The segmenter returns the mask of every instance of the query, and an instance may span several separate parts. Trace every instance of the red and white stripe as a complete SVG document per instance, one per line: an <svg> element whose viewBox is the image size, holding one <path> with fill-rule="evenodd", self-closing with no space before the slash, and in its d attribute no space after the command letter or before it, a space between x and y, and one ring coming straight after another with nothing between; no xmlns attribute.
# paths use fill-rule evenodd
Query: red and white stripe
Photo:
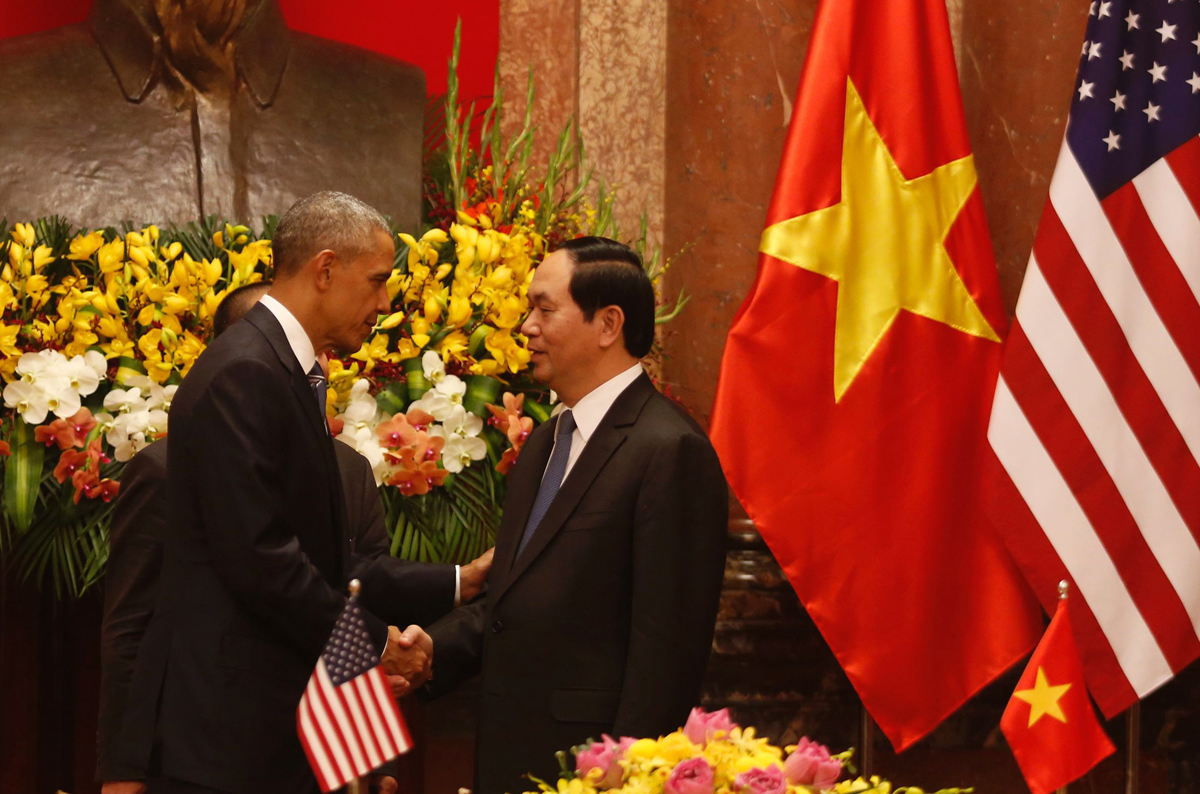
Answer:
<svg viewBox="0 0 1200 794"><path fill-rule="evenodd" d="M1090 690L1109 717L1152 692L1200 654L1200 141L1194 138L1100 202L1064 140L1023 284L997 387L988 435L1001 467L993 507L1013 554L1046 604L1053 602L1056 581L1067 577L1075 584L1077 629Z"/></svg>
<svg viewBox="0 0 1200 794"><path fill-rule="evenodd" d="M408 750L412 743L407 727L379 666L336 687L332 683L323 659L318 662L297 710L298 733L322 791L330 792L367 773Z"/></svg>

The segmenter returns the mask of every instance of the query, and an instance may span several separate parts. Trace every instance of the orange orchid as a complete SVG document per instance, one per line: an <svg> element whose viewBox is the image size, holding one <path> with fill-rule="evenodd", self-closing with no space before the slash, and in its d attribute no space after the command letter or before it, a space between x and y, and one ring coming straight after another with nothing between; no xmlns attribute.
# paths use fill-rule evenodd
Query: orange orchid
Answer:
<svg viewBox="0 0 1200 794"><path fill-rule="evenodd" d="M40 426L35 429L35 437L37 441L50 446L56 443L60 450L67 450L76 447L83 447L86 442L88 434L96 427L97 421L87 407L81 407L79 411L71 417L66 419L56 419L48 425Z"/></svg>
<svg viewBox="0 0 1200 794"><path fill-rule="evenodd" d="M0 441L0 456L9 456L11 452L9 443L5 441Z"/></svg>
<svg viewBox="0 0 1200 794"><path fill-rule="evenodd" d="M422 495L430 492L433 487L441 486L449 474L447 470L439 468L432 460L424 460L415 466L401 469L387 478L386 482L398 488L404 496L415 495Z"/></svg>
<svg viewBox="0 0 1200 794"><path fill-rule="evenodd" d="M504 409L490 403L486 407L492 415L488 422L504 433L512 446L504 452L495 469L502 474L507 474L515 463L525 442L533 428L533 421L531 417L522 416L522 412L525 395L506 392L503 396Z"/></svg>

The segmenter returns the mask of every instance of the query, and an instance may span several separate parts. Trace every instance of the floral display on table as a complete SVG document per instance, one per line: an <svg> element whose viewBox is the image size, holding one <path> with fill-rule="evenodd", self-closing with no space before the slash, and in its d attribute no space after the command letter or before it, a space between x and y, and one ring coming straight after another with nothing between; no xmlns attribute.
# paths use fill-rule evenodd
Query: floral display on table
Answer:
<svg viewBox="0 0 1200 794"><path fill-rule="evenodd" d="M525 338L518 330L529 308L526 293L536 266L554 243L587 234L622 237L613 219L614 194L588 172L576 127L567 124L548 163L532 164L532 75L522 128L511 138L500 133L504 105L498 78L492 103L480 117L459 107L457 77L458 32L443 109L444 139L427 153L425 175L426 228L419 233L398 232L395 268L387 285L393 308L358 351L330 361L327 415L334 435L369 459L381 490L394 554L418 561L466 561L493 544L507 474L534 426L552 415L553 397L531 379ZM155 226L75 230L59 217L0 226L0 334L0 462L5 480L0 500L0 561L24 578L51 582L59 594L80 595L99 579L108 556L107 532L124 462L167 433L172 395L210 339L213 313L231 290L271 277L273 217L258 230L210 217L180 228ZM646 251L644 222L637 247L655 284L666 267L657 251ZM660 323L672 319L686 302L682 295L657 310Z"/></svg>
<svg viewBox="0 0 1200 794"><path fill-rule="evenodd" d="M594 794L601 791L616 794L924 794L918 787L897 786L877 776L859 777L850 761L853 751L832 755L826 747L803 737L797 745L781 748L758 736L752 727L742 728L732 721L726 709L708 713L696 707L682 729L658 739L622 737L619 741L606 736L558 754L563 770L560 778L552 783L531 778L536 786L525 794ZM936 794L965 794L973 789L943 789Z"/></svg>

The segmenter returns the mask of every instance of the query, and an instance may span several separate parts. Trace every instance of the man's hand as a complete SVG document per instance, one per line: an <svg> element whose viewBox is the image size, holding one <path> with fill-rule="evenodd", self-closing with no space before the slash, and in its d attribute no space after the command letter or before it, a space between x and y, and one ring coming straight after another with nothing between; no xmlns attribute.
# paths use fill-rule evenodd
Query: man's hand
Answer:
<svg viewBox="0 0 1200 794"><path fill-rule="evenodd" d="M465 565L460 567L460 600L464 605L475 599L479 594L487 579L493 561L494 548L488 550L477 559Z"/></svg>
<svg viewBox="0 0 1200 794"><path fill-rule="evenodd" d="M146 790L146 784L142 781L112 781L103 783L101 789L101 794L143 794Z"/></svg>
<svg viewBox="0 0 1200 794"><path fill-rule="evenodd" d="M398 784L395 778L390 776L377 774L371 774L368 778L368 789L371 794L396 794L398 790Z"/></svg>
<svg viewBox="0 0 1200 794"><path fill-rule="evenodd" d="M394 696L402 696L421 686L432 677L433 640L419 626L411 625L402 633L396 626L389 626L389 635L385 651L381 660Z"/></svg>

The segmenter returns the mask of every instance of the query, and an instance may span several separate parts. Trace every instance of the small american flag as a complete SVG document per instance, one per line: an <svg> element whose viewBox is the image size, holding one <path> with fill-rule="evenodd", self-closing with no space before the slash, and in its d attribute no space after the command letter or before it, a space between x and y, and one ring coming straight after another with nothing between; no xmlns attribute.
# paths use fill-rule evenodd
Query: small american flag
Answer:
<svg viewBox="0 0 1200 794"><path fill-rule="evenodd" d="M297 710L297 726L300 739L322 791L330 792L365 774L410 749L411 739L402 715L391 693L356 600L352 596L341 613L311 677Z"/></svg>
<svg viewBox="0 0 1200 794"><path fill-rule="evenodd" d="M1200 654L1200 137L1200 4L1178 0L1099 0L1092 2L1068 124L1008 339L989 428L989 439L1001 465L995 515L1015 557L1046 604L1053 603L1056 581L1071 578L1080 597L1072 607L1089 689L1110 718L1169 679Z"/></svg>

